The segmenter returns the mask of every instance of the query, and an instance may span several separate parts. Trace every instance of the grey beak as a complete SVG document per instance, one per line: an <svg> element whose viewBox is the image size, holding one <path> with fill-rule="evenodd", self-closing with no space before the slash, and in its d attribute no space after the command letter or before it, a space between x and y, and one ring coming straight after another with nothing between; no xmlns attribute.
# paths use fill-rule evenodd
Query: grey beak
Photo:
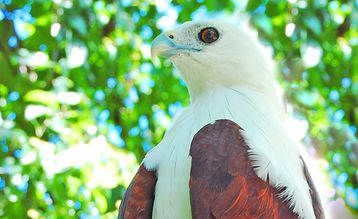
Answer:
<svg viewBox="0 0 358 219"><path fill-rule="evenodd" d="M165 34L163 33L159 35L153 40L151 48L151 56L153 61L156 57L161 56L169 58L171 56L175 54L175 52L174 54L176 48L175 43Z"/></svg>

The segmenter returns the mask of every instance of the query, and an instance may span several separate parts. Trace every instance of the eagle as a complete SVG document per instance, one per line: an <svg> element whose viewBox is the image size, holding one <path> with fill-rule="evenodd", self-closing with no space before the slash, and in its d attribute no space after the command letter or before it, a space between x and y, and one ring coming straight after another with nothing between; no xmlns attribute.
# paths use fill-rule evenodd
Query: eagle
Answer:
<svg viewBox="0 0 358 219"><path fill-rule="evenodd" d="M120 205L118 218L123 219L241 219L262 219L325 218L318 194L305 164L300 154L296 143L287 132L284 123L284 110L274 87L275 81L258 41L242 28L221 20L187 21L173 30L164 32L157 36L152 43L151 52L154 57L161 56L170 60L179 71L187 86L191 100L191 104L177 116L159 144L148 152L124 195Z"/></svg>

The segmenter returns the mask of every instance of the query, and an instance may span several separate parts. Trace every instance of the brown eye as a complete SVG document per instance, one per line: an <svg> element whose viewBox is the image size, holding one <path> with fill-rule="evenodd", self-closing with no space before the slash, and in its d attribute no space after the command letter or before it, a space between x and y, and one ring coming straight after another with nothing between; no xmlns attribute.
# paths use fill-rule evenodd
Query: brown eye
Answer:
<svg viewBox="0 0 358 219"><path fill-rule="evenodd" d="M215 41L219 38L219 34L217 30L214 28L212 27L208 27L203 29L199 32L199 39L203 42L209 44Z"/></svg>

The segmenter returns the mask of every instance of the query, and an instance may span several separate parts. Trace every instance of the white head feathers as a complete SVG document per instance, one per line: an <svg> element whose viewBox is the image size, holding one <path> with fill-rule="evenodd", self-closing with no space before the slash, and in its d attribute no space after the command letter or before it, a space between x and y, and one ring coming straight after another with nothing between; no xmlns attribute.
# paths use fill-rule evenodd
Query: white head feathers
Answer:
<svg viewBox="0 0 358 219"><path fill-rule="evenodd" d="M161 50L161 55L168 56L181 73L188 85L192 98L194 98L202 92L208 89L211 89L217 86L232 86L239 85L253 88L254 89L263 89L268 86L272 87L272 81L265 59L260 50L260 48L256 41L249 36L246 32L234 25L222 21L212 20L195 22L186 22L175 30L166 32L162 34L171 41L171 45L166 49L175 50L170 53L164 53ZM212 28L217 31L218 36L216 40L210 43L206 43L201 40L199 35L204 28ZM157 49L154 40L152 51ZM163 42L163 38L159 41Z"/></svg>

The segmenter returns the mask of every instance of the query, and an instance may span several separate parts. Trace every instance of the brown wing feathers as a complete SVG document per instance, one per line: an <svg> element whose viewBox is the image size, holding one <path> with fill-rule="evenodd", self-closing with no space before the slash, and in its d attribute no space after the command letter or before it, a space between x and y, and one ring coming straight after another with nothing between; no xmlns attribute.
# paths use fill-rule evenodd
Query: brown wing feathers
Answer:
<svg viewBox="0 0 358 219"><path fill-rule="evenodd" d="M299 218L288 206L286 201L281 200L278 196L282 190L278 190L256 176L248 156L248 147L243 138L240 132L240 127L234 122L227 120L218 120L213 124L205 125L194 137L191 145L190 154L192 157L192 165L189 185L190 187L190 199L193 219L257 219L276 218L288 219ZM157 179L155 171L148 171L142 164L127 190L120 206L119 219L147 219L151 218L154 199L155 186ZM324 219L324 214L318 196L306 167L304 165L304 172L311 190L310 191L315 213L317 219Z"/></svg>
<svg viewBox="0 0 358 219"><path fill-rule="evenodd" d="M152 218L152 213L154 198L155 187L157 179L155 171L149 171L145 168L143 164L142 164L128 188L124 196L120 205L118 219L148 219Z"/></svg>
<svg viewBox="0 0 358 219"><path fill-rule="evenodd" d="M237 218L249 219L262 218L282 218L287 219L299 217L289 209L286 203L278 198L278 191L268 183L262 180L255 174L248 156L248 148L240 132L240 127L232 121L226 120L217 120L214 124L210 124L201 129L194 137L191 147L190 154L192 157L192 162L190 184L190 195L193 219L207 219L218 218L222 219Z"/></svg>

